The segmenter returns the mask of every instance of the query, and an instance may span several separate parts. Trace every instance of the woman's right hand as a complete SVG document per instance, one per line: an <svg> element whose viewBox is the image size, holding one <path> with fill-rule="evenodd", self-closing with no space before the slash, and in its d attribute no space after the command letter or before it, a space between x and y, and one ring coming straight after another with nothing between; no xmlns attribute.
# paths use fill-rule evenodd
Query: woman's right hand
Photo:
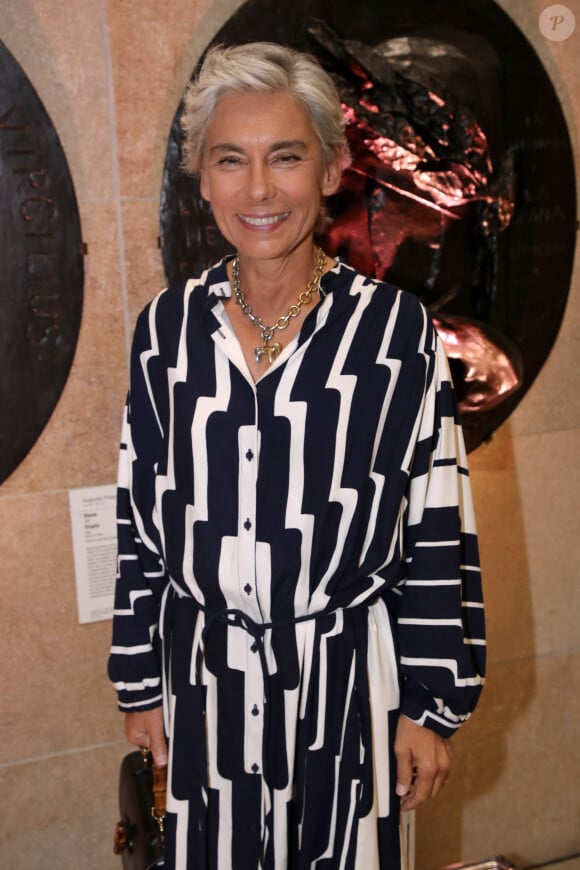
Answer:
<svg viewBox="0 0 580 870"><path fill-rule="evenodd" d="M127 738L130 743L140 748L144 747L150 750L153 756L155 766L165 766L168 760L167 747L164 730L162 707L157 707L151 710L129 713L125 714L124 730Z"/></svg>

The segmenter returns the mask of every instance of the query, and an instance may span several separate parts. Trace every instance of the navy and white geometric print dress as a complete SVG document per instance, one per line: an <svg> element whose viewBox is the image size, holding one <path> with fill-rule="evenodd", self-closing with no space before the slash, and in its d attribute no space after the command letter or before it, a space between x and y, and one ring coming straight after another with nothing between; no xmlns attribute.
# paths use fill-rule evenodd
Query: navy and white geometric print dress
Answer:
<svg viewBox="0 0 580 870"><path fill-rule="evenodd" d="M119 570L109 671L123 711L147 710L163 702L169 749L167 866L179 870L285 870L397 870L400 865L393 740L398 713L449 737L474 709L483 682L484 630L477 545L466 458L445 356L428 315L414 296L366 278L340 262L322 278L317 304L310 309L300 332L255 384L221 302L232 293L223 261L183 287L162 292L137 320L119 476Z"/></svg>

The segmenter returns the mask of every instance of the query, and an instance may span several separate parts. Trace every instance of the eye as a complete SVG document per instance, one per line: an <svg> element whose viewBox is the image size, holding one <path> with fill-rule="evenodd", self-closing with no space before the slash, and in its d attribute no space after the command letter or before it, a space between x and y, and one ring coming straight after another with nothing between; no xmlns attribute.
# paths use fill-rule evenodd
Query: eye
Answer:
<svg viewBox="0 0 580 870"><path fill-rule="evenodd" d="M233 154L228 154L221 157L216 161L216 165L228 167L229 166L237 166L242 164L242 160L239 155Z"/></svg>
<svg viewBox="0 0 580 870"><path fill-rule="evenodd" d="M273 163L283 166L289 166L301 162L301 156L294 152L282 152L273 156Z"/></svg>

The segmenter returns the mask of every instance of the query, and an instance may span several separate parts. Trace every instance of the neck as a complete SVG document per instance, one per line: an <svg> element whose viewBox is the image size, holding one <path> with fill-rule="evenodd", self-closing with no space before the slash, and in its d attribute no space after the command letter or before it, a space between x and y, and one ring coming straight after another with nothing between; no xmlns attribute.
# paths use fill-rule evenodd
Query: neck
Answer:
<svg viewBox="0 0 580 870"><path fill-rule="evenodd" d="M247 332L246 325L257 330L261 341L253 346L253 357L249 363L253 375L264 360L271 364L282 350L279 331L289 329L289 337L299 329L300 320L303 315L303 309L311 303L319 281L327 266L327 256L319 247L311 265L312 271L308 279L298 290L294 290L290 303L286 300L283 308L276 309L274 305L281 302L283 294L276 294L275 302L266 308L265 301L272 301L264 296L262 303L253 298L249 301L242 286L240 260L238 256L231 263L234 297L231 301L240 313L239 328L242 334Z"/></svg>
<svg viewBox="0 0 580 870"><path fill-rule="evenodd" d="M315 267L318 261L317 250L313 243L299 251L295 251L292 255L273 260L257 260L245 258L242 254L238 255L239 263L239 279L240 287L248 303L255 307L265 321L285 313L285 309L295 302L299 293L304 290L312 279ZM230 270L230 279L234 276Z"/></svg>

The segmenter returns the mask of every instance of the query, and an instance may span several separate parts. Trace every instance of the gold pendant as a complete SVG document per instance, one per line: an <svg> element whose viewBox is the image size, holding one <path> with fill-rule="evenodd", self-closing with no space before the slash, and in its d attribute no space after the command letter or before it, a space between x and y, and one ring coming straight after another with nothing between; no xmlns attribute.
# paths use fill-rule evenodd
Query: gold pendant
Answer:
<svg viewBox="0 0 580 870"><path fill-rule="evenodd" d="M263 356L267 356L269 364L271 364L281 351L281 346L279 342L275 342L271 346L267 340L262 347L254 347L255 361L259 364L261 361Z"/></svg>

